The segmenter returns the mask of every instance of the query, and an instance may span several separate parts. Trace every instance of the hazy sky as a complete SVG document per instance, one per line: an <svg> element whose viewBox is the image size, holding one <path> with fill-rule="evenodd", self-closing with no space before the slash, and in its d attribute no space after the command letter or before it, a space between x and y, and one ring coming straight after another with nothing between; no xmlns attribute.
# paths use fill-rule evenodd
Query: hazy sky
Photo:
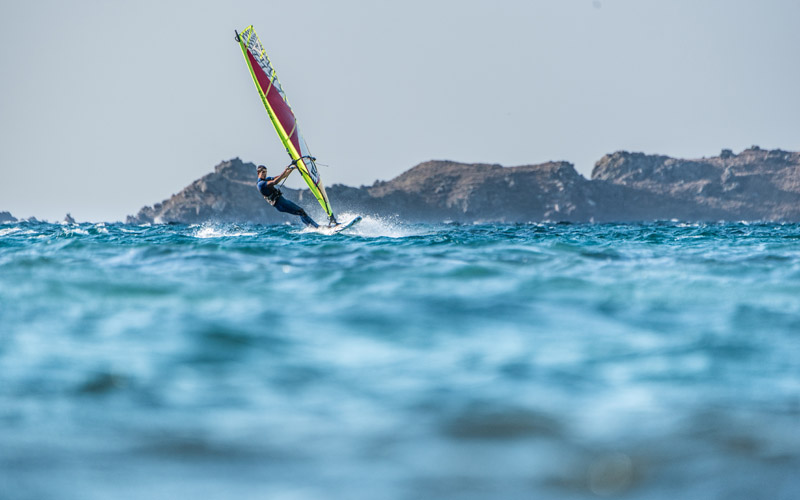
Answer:
<svg viewBox="0 0 800 500"><path fill-rule="evenodd" d="M800 151L800 4L795 0L589 0L217 1L0 1L0 208L18 216L60 220L68 210L79 220L114 221L164 199L232 157L281 168L289 162L261 104L232 31L253 23L278 73L312 153L329 166L320 168L325 184L342 183L356 186L394 177L417 163L431 159L497 163L508 166L567 160L587 177L601 155L621 149L683 157L713 156L726 147L738 151L754 145ZM296 174L286 185L299 187L303 181Z"/></svg>

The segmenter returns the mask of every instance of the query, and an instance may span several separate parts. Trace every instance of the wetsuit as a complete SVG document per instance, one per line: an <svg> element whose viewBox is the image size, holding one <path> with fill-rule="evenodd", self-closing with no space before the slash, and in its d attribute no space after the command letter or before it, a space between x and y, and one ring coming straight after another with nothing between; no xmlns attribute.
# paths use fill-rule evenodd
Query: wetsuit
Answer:
<svg viewBox="0 0 800 500"><path fill-rule="evenodd" d="M317 223L309 217L305 210L289 200L283 197L281 191L274 186L268 185L268 181L273 180L273 177L268 177L264 180L258 179L257 186L259 192L263 195L267 202L274 206L278 211L300 216L303 223L309 226L315 227L319 227Z"/></svg>

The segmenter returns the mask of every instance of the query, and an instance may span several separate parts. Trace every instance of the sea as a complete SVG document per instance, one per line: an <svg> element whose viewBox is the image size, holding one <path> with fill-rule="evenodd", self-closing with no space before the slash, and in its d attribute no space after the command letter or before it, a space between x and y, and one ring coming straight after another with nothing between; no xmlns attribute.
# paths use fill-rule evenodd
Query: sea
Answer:
<svg viewBox="0 0 800 500"><path fill-rule="evenodd" d="M368 217L351 230L331 236L292 225L147 225L21 222L0 225L0 499L596 499L800 499L800 224L688 224L672 221L641 224L414 224Z"/></svg>

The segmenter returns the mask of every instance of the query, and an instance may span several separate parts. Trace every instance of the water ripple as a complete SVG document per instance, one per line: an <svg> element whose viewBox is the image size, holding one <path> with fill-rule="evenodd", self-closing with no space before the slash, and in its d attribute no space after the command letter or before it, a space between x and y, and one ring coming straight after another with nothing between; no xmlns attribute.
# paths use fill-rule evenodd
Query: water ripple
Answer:
<svg viewBox="0 0 800 500"><path fill-rule="evenodd" d="M615 224L409 225L369 218L350 234L322 235L286 225L161 225L16 223L0 225L0 475L13 478L11 498L165 498L169 496L312 498L594 498L600 496L719 498L757 498L771 484L770 498L792 498L800 488L797 419L800 413L800 226L788 224Z"/></svg>

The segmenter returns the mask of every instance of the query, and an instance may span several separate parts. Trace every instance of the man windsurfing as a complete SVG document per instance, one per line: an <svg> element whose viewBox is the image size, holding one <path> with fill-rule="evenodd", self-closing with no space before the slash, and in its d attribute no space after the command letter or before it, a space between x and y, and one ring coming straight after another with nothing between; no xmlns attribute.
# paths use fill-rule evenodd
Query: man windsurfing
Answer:
<svg viewBox="0 0 800 500"><path fill-rule="evenodd" d="M276 186L289 176L296 167L292 165L286 168L282 174L277 177L267 177L267 168L263 165L258 165L257 170L258 177L257 186L259 191L268 203L275 207L278 211L300 216L303 223L311 227L316 228L320 226L312 219L308 215L305 210L289 200L283 197L281 192Z"/></svg>

